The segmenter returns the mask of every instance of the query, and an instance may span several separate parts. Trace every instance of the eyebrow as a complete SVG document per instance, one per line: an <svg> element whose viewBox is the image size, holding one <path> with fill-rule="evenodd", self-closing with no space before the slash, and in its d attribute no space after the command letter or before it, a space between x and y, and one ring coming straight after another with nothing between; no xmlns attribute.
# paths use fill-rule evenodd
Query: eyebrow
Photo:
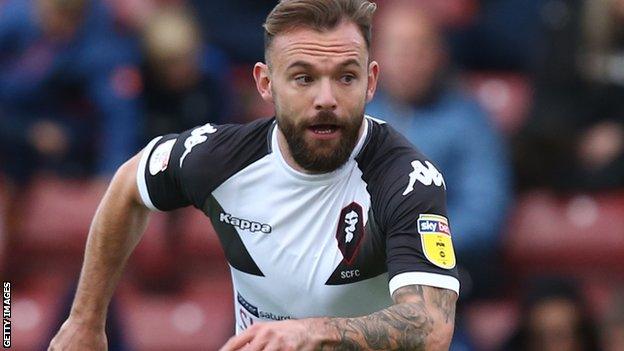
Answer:
<svg viewBox="0 0 624 351"><path fill-rule="evenodd" d="M294 62L287 67L287 70L289 70L296 67L299 67L310 70L314 68L313 65L305 61L299 60ZM340 64L339 67L344 67L352 65L357 65L355 66L361 67L361 65L359 61L355 59L348 59Z"/></svg>
<svg viewBox="0 0 624 351"><path fill-rule="evenodd" d="M300 67L306 69L312 69L313 67L313 65L307 62L299 60L300 61L296 61L288 66L287 69L288 70L289 70L296 67Z"/></svg>
<svg viewBox="0 0 624 351"><path fill-rule="evenodd" d="M355 65L359 67L361 67L361 65L359 61L355 59L349 59L340 64L341 67L347 67L345 66Z"/></svg>

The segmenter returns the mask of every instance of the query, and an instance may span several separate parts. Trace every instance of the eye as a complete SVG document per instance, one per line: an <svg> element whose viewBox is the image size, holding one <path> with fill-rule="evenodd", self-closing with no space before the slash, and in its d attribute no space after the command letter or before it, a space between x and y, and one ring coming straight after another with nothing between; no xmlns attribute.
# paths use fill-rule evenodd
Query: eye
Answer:
<svg viewBox="0 0 624 351"><path fill-rule="evenodd" d="M356 80L356 76L355 76L351 74L346 74L342 76L341 75L340 81L345 84L348 85L352 83Z"/></svg>
<svg viewBox="0 0 624 351"><path fill-rule="evenodd" d="M298 75L293 79L300 85L308 85L313 82L313 80L311 76L307 75Z"/></svg>

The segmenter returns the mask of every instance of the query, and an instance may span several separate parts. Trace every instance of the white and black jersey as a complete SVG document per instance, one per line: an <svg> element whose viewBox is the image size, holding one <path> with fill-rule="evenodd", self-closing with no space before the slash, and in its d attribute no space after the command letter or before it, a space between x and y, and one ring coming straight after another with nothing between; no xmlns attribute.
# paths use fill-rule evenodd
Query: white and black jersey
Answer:
<svg viewBox="0 0 624 351"><path fill-rule="evenodd" d="M153 139L144 150L136 177L143 203L151 209L165 211L191 205L202 211L211 219L231 268L238 333L255 321L264 321L323 316L362 316L392 305L391 294L401 286L419 284L460 291L446 210L444 179L434 165L397 132L383 122L366 116L364 131L347 163L332 173L311 175L296 171L287 164L278 147L275 119L265 119L242 125L205 125L177 135L167 135Z"/></svg>

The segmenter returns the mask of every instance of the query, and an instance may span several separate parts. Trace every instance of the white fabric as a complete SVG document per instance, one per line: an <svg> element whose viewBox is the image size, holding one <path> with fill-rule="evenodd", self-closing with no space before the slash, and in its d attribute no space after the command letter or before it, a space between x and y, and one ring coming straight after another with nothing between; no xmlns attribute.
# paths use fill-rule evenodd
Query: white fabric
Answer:
<svg viewBox="0 0 624 351"><path fill-rule="evenodd" d="M457 279L451 276L426 272L407 272L398 274L391 279L389 283L390 295L392 295L399 288L410 285L423 285L452 290L459 294L460 283Z"/></svg>
<svg viewBox="0 0 624 351"><path fill-rule="evenodd" d="M137 184L140 196L142 201L145 206L152 210L158 210L154 205L150 198L146 183L145 175L146 169L148 163L149 157L155 145L162 137L160 136L153 139L143 150L137 170L136 179L137 177Z"/></svg>

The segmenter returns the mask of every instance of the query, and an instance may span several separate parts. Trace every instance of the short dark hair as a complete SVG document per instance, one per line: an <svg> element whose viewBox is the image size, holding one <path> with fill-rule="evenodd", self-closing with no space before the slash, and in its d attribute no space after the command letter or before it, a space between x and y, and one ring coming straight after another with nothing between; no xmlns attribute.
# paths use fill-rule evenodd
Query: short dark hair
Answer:
<svg viewBox="0 0 624 351"><path fill-rule="evenodd" d="M370 48L372 33L372 25L373 15L377 7L375 3L365 0L281 0L278 4L268 15L263 26L265 30L264 34L265 56L268 51L275 36L298 27L305 27L320 31L335 29L343 20L347 20L352 22L357 25L366 42L367 48Z"/></svg>

